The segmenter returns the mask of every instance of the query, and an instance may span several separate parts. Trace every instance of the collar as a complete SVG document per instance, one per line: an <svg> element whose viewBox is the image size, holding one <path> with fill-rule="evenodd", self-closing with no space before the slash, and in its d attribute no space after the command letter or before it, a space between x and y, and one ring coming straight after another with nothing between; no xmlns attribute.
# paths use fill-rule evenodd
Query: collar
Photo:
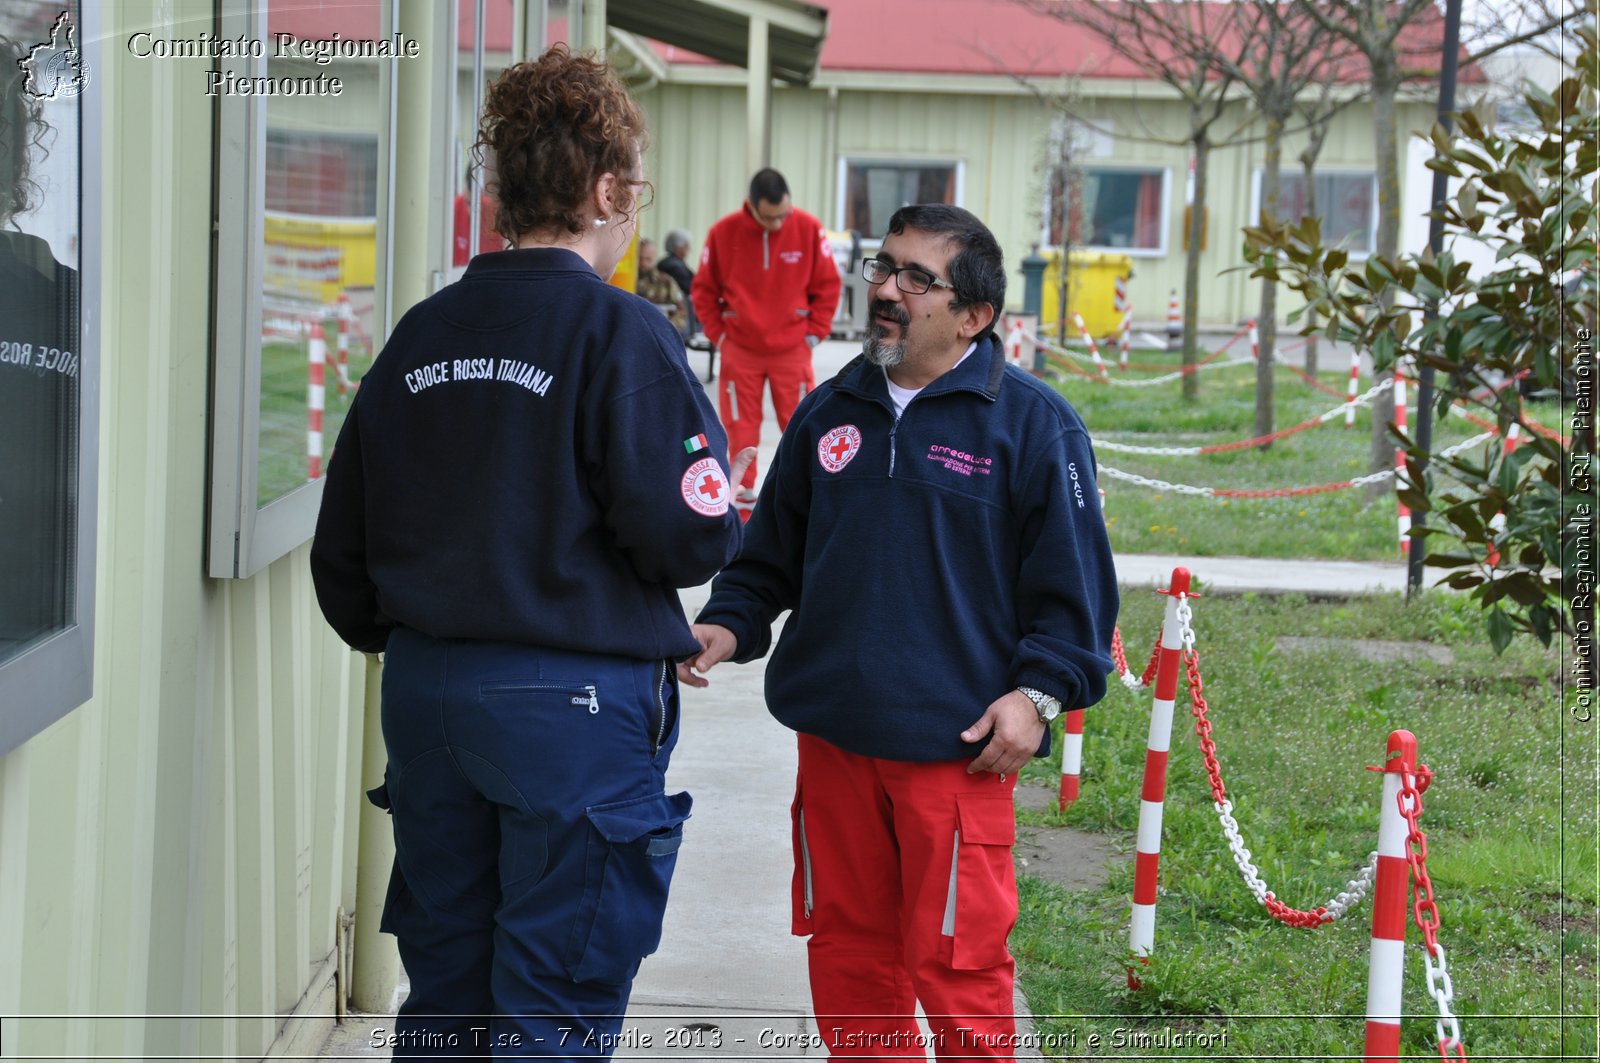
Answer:
<svg viewBox="0 0 1600 1063"><path fill-rule="evenodd" d="M959 364L927 385L918 395L922 397L949 392L965 391L975 393L992 402L997 400L1006 364L1004 349L997 336L992 333L977 344L979 348ZM889 404L886 375L881 368L868 360L863 353L846 364L833 379L838 390L870 400Z"/></svg>
<svg viewBox="0 0 1600 1063"><path fill-rule="evenodd" d="M598 275L590 264L575 252L564 248L534 247L482 253L473 257L467 267L462 279L509 273L582 273L598 279Z"/></svg>

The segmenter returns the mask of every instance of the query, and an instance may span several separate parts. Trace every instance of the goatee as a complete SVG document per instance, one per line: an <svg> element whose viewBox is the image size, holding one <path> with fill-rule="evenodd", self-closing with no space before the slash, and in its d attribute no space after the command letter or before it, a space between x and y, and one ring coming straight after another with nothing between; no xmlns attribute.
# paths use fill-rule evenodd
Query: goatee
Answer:
<svg viewBox="0 0 1600 1063"><path fill-rule="evenodd" d="M873 303L870 310L873 317L870 321L863 349L864 356L872 363L884 368L894 367L902 363L906 355L906 330L909 324L909 315L888 301L881 300ZM900 339L893 344L884 342L889 330L876 319L880 314L894 319L899 327Z"/></svg>
<svg viewBox="0 0 1600 1063"><path fill-rule="evenodd" d="M869 326L862 353L872 364L885 368L891 368L899 365L904 361L906 354L906 345L903 338L893 343L884 342L887 329L875 323Z"/></svg>

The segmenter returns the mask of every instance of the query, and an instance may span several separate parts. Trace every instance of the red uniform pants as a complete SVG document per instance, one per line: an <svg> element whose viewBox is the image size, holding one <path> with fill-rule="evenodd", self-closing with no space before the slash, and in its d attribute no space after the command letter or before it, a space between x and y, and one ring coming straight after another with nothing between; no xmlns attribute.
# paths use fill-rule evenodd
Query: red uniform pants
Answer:
<svg viewBox="0 0 1600 1063"><path fill-rule="evenodd" d="M719 391L719 412L729 440L730 456L745 448L759 445L763 411L764 387L770 383L773 403L780 431L785 428L800 399L816 387L811 348L803 342L793 349L782 351L759 350L740 346L730 339L724 339L719 349L722 362ZM742 485L753 490L757 477L757 467L753 462L742 480Z"/></svg>
<svg viewBox="0 0 1600 1063"><path fill-rule="evenodd" d="M1014 776L1003 781L993 773L966 774L966 762L906 763L857 756L802 733L793 823L795 856L793 933L807 936L813 1010L832 1057L861 1056L925 1058L931 1046L938 1058L1014 1059L1013 961L1005 942L1019 911L1011 849L1015 841ZM931 1040L919 1032L914 1012L920 1000L932 1032Z"/></svg>

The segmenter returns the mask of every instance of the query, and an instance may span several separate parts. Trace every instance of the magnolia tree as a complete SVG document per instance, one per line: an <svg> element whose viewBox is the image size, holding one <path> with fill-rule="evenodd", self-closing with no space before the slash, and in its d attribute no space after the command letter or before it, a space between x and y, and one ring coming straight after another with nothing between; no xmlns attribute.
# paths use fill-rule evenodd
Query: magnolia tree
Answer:
<svg viewBox="0 0 1600 1063"><path fill-rule="evenodd" d="M1463 414L1496 431L1487 444L1427 453L1405 434L1393 432L1407 456L1399 497L1415 512L1428 514L1428 527L1414 531L1413 549L1426 548L1426 564L1449 571L1439 581L1469 593L1484 606L1488 633L1498 651L1523 631L1548 644L1558 630L1587 646L1593 636L1594 488L1596 171L1600 158L1596 35L1592 20L1575 31L1582 48L1572 75L1551 93L1528 84L1524 96L1535 125L1505 132L1488 128L1472 112L1460 114L1454 136L1435 128L1433 168L1456 180L1440 214L1447 248L1438 255L1377 255L1354 264L1344 250L1323 246L1316 219L1245 229L1246 253L1256 276L1282 281L1306 297L1306 311L1321 316L1327 336L1345 339L1369 352L1378 371L1403 363L1434 368L1440 376L1437 416ZM1494 266L1476 271L1459 253L1466 242L1489 249ZM1522 445L1505 445L1514 425Z"/></svg>

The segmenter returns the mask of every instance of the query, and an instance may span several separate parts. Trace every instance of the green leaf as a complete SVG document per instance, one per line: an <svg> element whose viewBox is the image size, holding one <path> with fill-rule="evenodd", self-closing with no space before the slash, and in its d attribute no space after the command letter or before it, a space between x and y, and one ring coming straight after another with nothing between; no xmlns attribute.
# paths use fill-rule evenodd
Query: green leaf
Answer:
<svg viewBox="0 0 1600 1063"><path fill-rule="evenodd" d="M1501 608L1494 608L1489 611L1486 617L1486 628L1492 647L1497 655L1502 654L1509 645L1514 634L1511 620Z"/></svg>

